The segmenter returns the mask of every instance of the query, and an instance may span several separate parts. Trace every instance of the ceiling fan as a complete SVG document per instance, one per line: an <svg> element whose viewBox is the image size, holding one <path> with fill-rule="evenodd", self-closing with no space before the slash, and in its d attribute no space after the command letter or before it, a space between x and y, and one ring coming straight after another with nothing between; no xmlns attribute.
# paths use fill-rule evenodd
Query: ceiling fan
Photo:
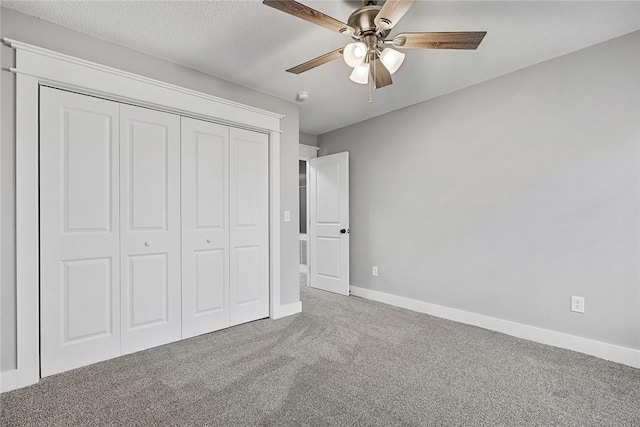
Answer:
<svg viewBox="0 0 640 427"><path fill-rule="evenodd" d="M405 54L395 49L477 49L487 32L415 32L398 34L387 41L387 36L398 22L412 7L416 0L388 0L380 7L377 0L363 0L363 5L350 15L346 24L323 13L293 0L264 0L263 4L334 31L350 36L355 41L345 46L286 70L291 73L299 74L341 57L353 70L349 79L360 84L369 84L371 101L371 91L393 84L391 76L398 70L405 58Z"/></svg>

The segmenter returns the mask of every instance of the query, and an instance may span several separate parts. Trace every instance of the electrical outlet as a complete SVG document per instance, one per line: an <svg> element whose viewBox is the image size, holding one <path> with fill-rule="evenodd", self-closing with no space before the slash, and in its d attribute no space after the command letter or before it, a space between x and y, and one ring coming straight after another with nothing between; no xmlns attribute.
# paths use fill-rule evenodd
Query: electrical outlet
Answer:
<svg viewBox="0 0 640 427"><path fill-rule="evenodd" d="M372 266L372 275L376 277L378 276L378 267L376 266Z"/></svg>
<svg viewBox="0 0 640 427"><path fill-rule="evenodd" d="M585 311L585 300L583 297L575 296L571 296L571 311L580 313L584 313Z"/></svg>

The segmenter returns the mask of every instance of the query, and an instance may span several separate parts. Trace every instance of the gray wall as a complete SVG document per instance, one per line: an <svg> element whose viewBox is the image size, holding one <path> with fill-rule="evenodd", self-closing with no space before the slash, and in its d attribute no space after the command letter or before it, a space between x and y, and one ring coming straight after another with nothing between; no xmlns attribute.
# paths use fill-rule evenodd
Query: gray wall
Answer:
<svg viewBox="0 0 640 427"><path fill-rule="evenodd" d="M301 144L318 147L318 136L300 132L299 135L299 143Z"/></svg>
<svg viewBox="0 0 640 427"><path fill-rule="evenodd" d="M298 105L174 64L109 43L6 9L2 9L2 37L8 37L117 68L260 108L284 114L286 118L282 121L281 158L281 210L292 210L292 222L281 224L281 303L286 304L299 301L298 244L298 159L299 117ZM0 256L2 275L1 291L2 303L2 370L13 369L15 365L15 200L14 163L15 156L14 103L14 77L5 69L12 61L13 55L11 49L2 46L2 136L1 153L2 192L0 200L2 209L2 242Z"/></svg>
<svg viewBox="0 0 640 427"><path fill-rule="evenodd" d="M640 31L420 104L319 136L320 155L350 151L351 261L351 285L633 348L640 349L640 227ZM585 296L585 315L569 312L570 295ZM379 278L371 277L371 265L379 265Z"/></svg>

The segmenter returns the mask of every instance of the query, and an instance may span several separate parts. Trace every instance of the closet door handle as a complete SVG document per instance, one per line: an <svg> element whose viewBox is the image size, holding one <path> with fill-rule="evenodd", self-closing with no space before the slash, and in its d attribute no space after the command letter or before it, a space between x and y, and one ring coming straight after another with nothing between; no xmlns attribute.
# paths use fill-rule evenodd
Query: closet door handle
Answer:
<svg viewBox="0 0 640 427"><path fill-rule="evenodd" d="M207 243L211 243L212 239L211 241L211 238L207 238L206 241Z"/></svg>
<svg viewBox="0 0 640 427"><path fill-rule="evenodd" d="M349 229L341 229L340 232L342 234L344 234L349 233Z"/></svg>
<svg viewBox="0 0 640 427"><path fill-rule="evenodd" d="M148 247L151 245L151 242L149 241L145 241L144 244L147 248Z"/></svg>

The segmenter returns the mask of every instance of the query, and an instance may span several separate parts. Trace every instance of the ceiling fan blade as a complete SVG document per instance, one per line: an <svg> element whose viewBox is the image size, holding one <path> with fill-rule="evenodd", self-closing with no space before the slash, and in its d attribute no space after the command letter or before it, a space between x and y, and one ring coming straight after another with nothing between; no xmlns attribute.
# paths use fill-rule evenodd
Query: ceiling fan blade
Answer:
<svg viewBox="0 0 640 427"><path fill-rule="evenodd" d="M297 2L293 0L264 0L263 4L310 22L340 33L347 31L353 33L353 28L346 24L321 12Z"/></svg>
<svg viewBox="0 0 640 427"><path fill-rule="evenodd" d="M291 68L285 71L295 74L299 74L324 64L331 61L339 58L342 56L343 48L340 48L333 51L318 57L296 66Z"/></svg>
<svg viewBox="0 0 640 427"><path fill-rule="evenodd" d="M393 42L394 47L405 49L467 49L472 50L476 49L483 39L487 32L424 32L422 33L402 33L394 37Z"/></svg>
<svg viewBox="0 0 640 427"><path fill-rule="evenodd" d="M387 30L393 28L414 4L417 0L386 0L386 1L374 19L376 25L378 30Z"/></svg>
<svg viewBox="0 0 640 427"><path fill-rule="evenodd" d="M370 73L374 79L376 90L381 88L392 84L393 83L390 72L387 69L382 63L379 58L370 63Z"/></svg>

